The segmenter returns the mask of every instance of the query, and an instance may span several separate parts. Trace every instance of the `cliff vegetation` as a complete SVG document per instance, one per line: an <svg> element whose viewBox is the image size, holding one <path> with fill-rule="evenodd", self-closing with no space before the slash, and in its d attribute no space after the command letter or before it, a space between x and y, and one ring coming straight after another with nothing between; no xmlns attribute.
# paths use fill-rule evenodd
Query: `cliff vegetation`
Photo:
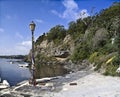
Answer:
<svg viewBox="0 0 120 97"><path fill-rule="evenodd" d="M118 2L114 2L109 8L101 10L100 12L95 14L95 15L82 19L81 18L75 21L71 21L68 25L69 25L68 29L65 29L63 25L57 25L51 28L47 33L43 33L43 35L39 36L35 43L35 55L36 67L39 67L40 64L44 64L48 65L59 64L66 66L65 67L70 69L74 71L75 69L79 70L85 68L90 65L92 65L95 69L93 70L95 70L102 73L106 75L119 76L120 74L115 71L119 67L120 63L120 31L120 3Z"/></svg>

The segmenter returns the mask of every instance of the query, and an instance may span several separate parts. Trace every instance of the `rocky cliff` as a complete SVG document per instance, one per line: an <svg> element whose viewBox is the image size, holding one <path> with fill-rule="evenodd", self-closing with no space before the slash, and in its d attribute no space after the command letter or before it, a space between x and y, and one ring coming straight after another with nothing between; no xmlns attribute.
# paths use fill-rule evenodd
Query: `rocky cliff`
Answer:
<svg viewBox="0 0 120 97"><path fill-rule="evenodd" d="M85 68L91 64L94 64L95 70L100 70L102 67L102 72L107 75L108 74L119 75L115 73L115 71L118 67L119 63L118 59L119 55L119 42L120 34L119 36L120 30L120 26L119 28L120 20L120 3L113 3L109 8L105 9L93 16L88 17L83 19L79 19L75 21L70 22L69 25L68 29L66 29L61 25L57 25L49 30L49 32L42 35L36 40L35 47L35 60L38 65L41 64L61 64L70 69L74 71L75 70L79 70ZM114 57L112 61L108 63L106 63L111 57Z"/></svg>
<svg viewBox="0 0 120 97"><path fill-rule="evenodd" d="M73 43L70 35L66 35L66 36L63 40L59 45L55 45L55 43L53 41L49 42L47 41L49 40L44 40L39 44L37 44L36 49L36 55L39 53L44 54L46 56L51 56L55 57L66 58L73 53L74 49L74 43Z"/></svg>

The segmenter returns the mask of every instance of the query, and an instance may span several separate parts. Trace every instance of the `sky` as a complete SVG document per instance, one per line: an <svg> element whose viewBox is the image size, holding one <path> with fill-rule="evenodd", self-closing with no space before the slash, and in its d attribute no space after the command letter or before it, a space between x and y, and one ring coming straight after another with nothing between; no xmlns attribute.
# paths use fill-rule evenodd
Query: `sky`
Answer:
<svg viewBox="0 0 120 97"><path fill-rule="evenodd" d="M28 54L31 48L31 32L29 26L29 25L33 20L35 22L36 26L34 33L35 40L41 35L44 33L46 33L53 27L57 25L63 25L67 30L69 22L74 21L79 18L83 18L93 15L101 10L109 7L113 2L118 1L120 2L120 0L0 0L0 55L24 55ZM85 13L84 15L82 14ZM92 10L92 14L91 12Z"/></svg>

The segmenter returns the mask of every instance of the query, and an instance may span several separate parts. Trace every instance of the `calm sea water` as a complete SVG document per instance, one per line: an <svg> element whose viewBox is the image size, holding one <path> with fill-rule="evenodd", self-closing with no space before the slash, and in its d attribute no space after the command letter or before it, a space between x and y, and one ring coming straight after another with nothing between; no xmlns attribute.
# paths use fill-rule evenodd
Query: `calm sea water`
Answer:
<svg viewBox="0 0 120 97"><path fill-rule="evenodd" d="M11 59L13 60L9 59L0 59L0 76L2 80L7 80L11 86L13 86L20 82L24 80L30 79L31 78L31 74L29 68L20 68L19 65L20 64L22 63L16 61L20 61L17 59ZM38 78L48 77L59 76L63 75L69 72L69 71L64 68L65 67L60 64L49 65L41 64L37 64L37 67L35 73L35 77ZM11 61L15 62L12 64L10 64L10 60Z"/></svg>
<svg viewBox="0 0 120 97"><path fill-rule="evenodd" d="M0 59L0 76L2 80L7 80L11 86L13 86L22 81L30 78L31 76L31 74L28 68L20 68L19 66L19 62L15 62L12 64L10 64L11 59ZM12 59L12 61L19 61L16 59Z"/></svg>

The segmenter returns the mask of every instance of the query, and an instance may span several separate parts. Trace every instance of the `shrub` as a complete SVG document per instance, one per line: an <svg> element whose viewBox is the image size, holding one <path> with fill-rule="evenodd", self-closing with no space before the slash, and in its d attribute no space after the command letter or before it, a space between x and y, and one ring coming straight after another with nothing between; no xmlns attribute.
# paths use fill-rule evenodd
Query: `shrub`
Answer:
<svg viewBox="0 0 120 97"><path fill-rule="evenodd" d="M100 69L102 65L102 61L101 63L97 64L96 68L94 70L96 71Z"/></svg>
<svg viewBox="0 0 120 97"><path fill-rule="evenodd" d="M90 64L91 63L95 62L96 57L98 56L98 52L94 52L94 53L90 55L89 60Z"/></svg>
<svg viewBox="0 0 120 97"><path fill-rule="evenodd" d="M120 75L120 74L116 72L116 71L119 66L120 65L114 65L111 63L109 63L106 67L106 69L104 75L107 75L116 76Z"/></svg>
<svg viewBox="0 0 120 97"><path fill-rule="evenodd" d="M74 61L81 61L87 58L88 58L88 57L90 53L89 52L90 50L87 44L83 43L83 44L78 45L75 49L72 56L71 55L71 60Z"/></svg>
<svg viewBox="0 0 120 97"><path fill-rule="evenodd" d="M47 35L47 39L50 41L55 40L58 39L56 40L60 40L64 39L65 35L66 37L66 31L64 27L65 26L59 25L54 26L56 27L51 28L48 34Z"/></svg>

